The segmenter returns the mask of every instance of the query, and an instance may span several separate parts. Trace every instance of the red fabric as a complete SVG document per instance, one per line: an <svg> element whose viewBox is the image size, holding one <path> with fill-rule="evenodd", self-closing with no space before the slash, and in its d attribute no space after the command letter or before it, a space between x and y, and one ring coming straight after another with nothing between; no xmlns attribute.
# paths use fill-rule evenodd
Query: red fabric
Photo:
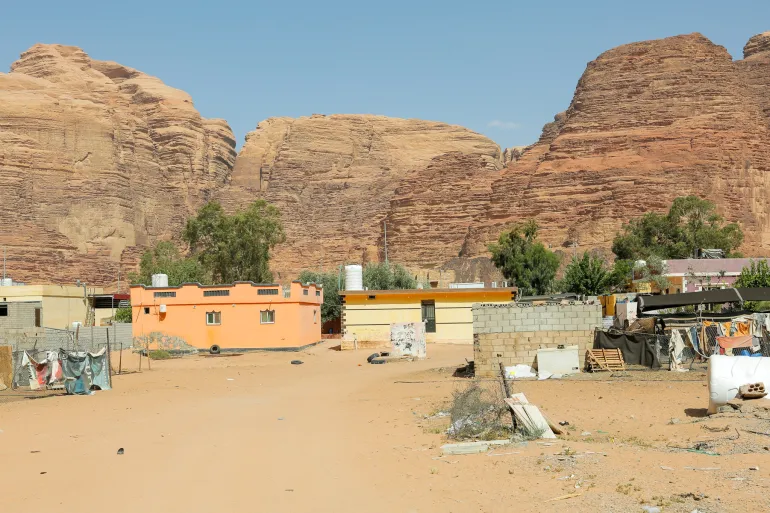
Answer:
<svg viewBox="0 0 770 513"><path fill-rule="evenodd" d="M743 348L749 348L753 346L752 336L748 335L743 336L723 337L717 337L717 341L720 347L724 349Z"/></svg>

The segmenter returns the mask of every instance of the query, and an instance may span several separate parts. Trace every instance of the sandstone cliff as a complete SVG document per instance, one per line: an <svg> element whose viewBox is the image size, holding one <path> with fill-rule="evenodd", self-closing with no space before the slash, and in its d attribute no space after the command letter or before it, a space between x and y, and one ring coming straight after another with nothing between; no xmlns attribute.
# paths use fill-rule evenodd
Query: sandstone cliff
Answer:
<svg viewBox="0 0 770 513"><path fill-rule="evenodd" d="M227 181L235 160L234 137L226 121L202 119L188 94L163 84L160 80L119 64L93 60L79 48L57 45L37 45L23 53L7 75L0 73L0 224L0 245L8 248L9 269L14 279L23 281L69 283L78 278L93 284L111 284L116 278L120 261L124 274L133 268L144 246L177 233L185 218Z"/></svg>
<svg viewBox="0 0 770 513"><path fill-rule="evenodd" d="M416 269L430 269L459 253L469 226L476 217L482 215L492 181L499 176L501 157L499 146L487 138L464 128L441 123L366 115L316 115L297 119L275 118L264 121L248 136L235 164L230 187L223 189L217 197L231 210L262 197L282 210L288 241L275 252L272 267L280 280L292 279L304 268L334 268L342 262L378 261L384 257L384 221L388 221L388 248L392 259Z"/></svg>
<svg viewBox="0 0 770 513"><path fill-rule="evenodd" d="M770 190L768 118L765 114L770 97L767 36L762 35L748 43L746 61L734 63L727 51L698 33L620 46L601 55L587 66L568 110L544 129L543 137L505 170L504 176L492 184L488 217L475 226L471 253L483 254L486 242L494 237L506 224L533 216L541 223L545 240L558 248L576 237L581 248L609 248L612 238L624 220L651 210L665 211L676 196L694 194L714 200L726 218L742 223L746 236L745 253L752 254L770 251L770 213L768 201Z"/></svg>

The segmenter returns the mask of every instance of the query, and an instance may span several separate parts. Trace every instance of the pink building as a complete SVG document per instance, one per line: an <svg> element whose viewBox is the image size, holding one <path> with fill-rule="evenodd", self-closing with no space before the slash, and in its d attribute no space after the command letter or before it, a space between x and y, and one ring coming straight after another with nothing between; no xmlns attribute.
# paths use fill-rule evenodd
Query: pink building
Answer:
<svg viewBox="0 0 770 513"><path fill-rule="evenodd" d="M756 261L763 260L770 262L769 258L757 258L694 259L676 259L666 260L667 271L666 275L669 279L670 285L667 293L688 292L694 292L711 289L728 288L732 287L740 274L743 268L749 266L752 260Z"/></svg>

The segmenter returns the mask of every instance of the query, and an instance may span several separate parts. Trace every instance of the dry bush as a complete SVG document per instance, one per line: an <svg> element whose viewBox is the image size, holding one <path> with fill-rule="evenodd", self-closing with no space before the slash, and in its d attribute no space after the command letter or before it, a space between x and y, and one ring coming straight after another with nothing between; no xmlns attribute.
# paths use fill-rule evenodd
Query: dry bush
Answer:
<svg viewBox="0 0 770 513"><path fill-rule="evenodd" d="M450 427L448 431L449 438L457 440L489 440L509 438L513 435L510 412L503 399L503 394L498 383L473 381L454 391L449 411L450 417Z"/></svg>

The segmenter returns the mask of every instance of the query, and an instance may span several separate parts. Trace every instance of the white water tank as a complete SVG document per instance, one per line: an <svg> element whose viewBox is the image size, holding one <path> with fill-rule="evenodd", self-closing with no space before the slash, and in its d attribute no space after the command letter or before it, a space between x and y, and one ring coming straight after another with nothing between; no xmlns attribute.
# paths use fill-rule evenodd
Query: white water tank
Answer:
<svg viewBox="0 0 770 513"><path fill-rule="evenodd" d="M362 279L363 269L361 265L345 265L345 289L349 291L359 291L363 290L363 277Z"/></svg>
<svg viewBox="0 0 770 513"><path fill-rule="evenodd" d="M168 287L168 276L165 274L152 274L152 287Z"/></svg>
<svg viewBox="0 0 770 513"><path fill-rule="evenodd" d="M13 285L13 281L12 278L0 278L0 286L11 286Z"/></svg>

